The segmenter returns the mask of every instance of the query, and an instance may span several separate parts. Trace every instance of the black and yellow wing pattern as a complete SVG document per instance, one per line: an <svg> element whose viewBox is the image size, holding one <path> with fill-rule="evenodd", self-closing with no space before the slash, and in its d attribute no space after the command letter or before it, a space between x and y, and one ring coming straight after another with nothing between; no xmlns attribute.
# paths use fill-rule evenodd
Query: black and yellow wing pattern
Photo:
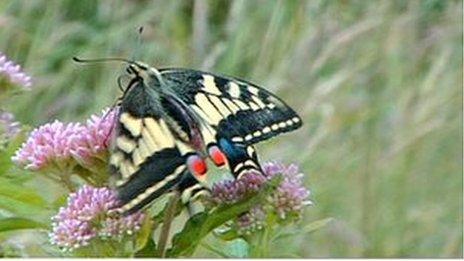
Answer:
<svg viewBox="0 0 464 261"><path fill-rule="evenodd" d="M168 125L163 111L152 92L143 81L139 80L130 85L131 90L126 94L120 105L119 115L113 145L112 154L110 158L110 170L116 177L116 185L119 197L123 204L117 211L128 214L143 207L179 183L187 173L186 158L193 150L176 138Z"/></svg>
<svg viewBox="0 0 464 261"><path fill-rule="evenodd" d="M238 178L241 174L251 169L260 169L255 150L253 144L269 139L281 133L288 132L301 127L302 121L295 111L279 98L263 88L249 82L240 79L193 70L176 68L174 69L161 69L160 72L163 78L183 102L187 104L194 113L205 123L202 127L202 132L207 146L217 145L226 154L231 172Z"/></svg>
<svg viewBox="0 0 464 261"><path fill-rule="evenodd" d="M120 109L110 162L110 167L116 178L116 186L121 204L118 212L125 214L131 213L144 207L162 194L174 189L180 190L185 201L206 189L199 183L207 171L204 159L209 158L218 166L227 165L233 175L237 177L249 170L262 171L253 144L301 127L301 120L297 114L279 98L262 88L242 80L189 69L157 69L135 62L129 65L128 71L134 77L126 89L120 103Z"/></svg>
<svg viewBox="0 0 464 261"><path fill-rule="evenodd" d="M249 145L268 139L282 133L294 130L300 127L302 123L301 119L294 110L279 98L265 89L254 84L243 80L194 70L174 68L176 69L161 69L160 72L163 78L171 85L178 97L186 103L205 121L215 130L213 139L223 138Z"/></svg>

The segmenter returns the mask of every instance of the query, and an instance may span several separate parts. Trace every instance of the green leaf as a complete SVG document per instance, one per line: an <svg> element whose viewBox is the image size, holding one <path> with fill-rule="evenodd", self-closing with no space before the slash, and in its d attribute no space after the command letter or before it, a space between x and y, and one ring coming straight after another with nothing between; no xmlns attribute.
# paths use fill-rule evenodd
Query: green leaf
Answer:
<svg viewBox="0 0 464 261"><path fill-rule="evenodd" d="M24 229L47 229L46 225L29 219L23 218L18 218L14 217L16 218L8 218L0 219L0 232L4 232L8 231Z"/></svg>
<svg viewBox="0 0 464 261"><path fill-rule="evenodd" d="M189 256L192 255L194 251L202 239L214 229L228 221L249 210L253 206L262 201L275 190L277 186L281 181L281 177L279 175L269 182L257 193L233 205L223 205L208 212L201 212L191 217L186 223L182 231L174 236L172 242L172 248L167 251L167 257Z"/></svg>
<svg viewBox="0 0 464 261"><path fill-rule="evenodd" d="M58 196L51 204L50 204L53 209L59 209L61 207L66 205L69 195L66 194Z"/></svg>
<svg viewBox="0 0 464 261"><path fill-rule="evenodd" d="M136 251L135 257L153 257L157 255L157 248L156 244L152 238L150 237L143 249L142 249L137 252Z"/></svg>
<svg viewBox="0 0 464 261"><path fill-rule="evenodd" d="M36 215L43 211L47 209L47 204L45 200L33 189L25 186L20 185L14 182L14 179L0 176L0 208L16 215L16 216L29 217L32 215Z"/></svg>
<svg viewBox="0 0 464 261"><path fill-rule="evenodd" d="M27 217L39 215L43 215L45 213L42 211L47 211L47 209L39 207L35 205L28 204L24 202L13 199L11 197L7 197L2 195L0 195L0 209L2 209L12 213L16 215L16 216Z"/></svg>
<svg viewBox="0 0 464 261"><path fill-rule="evenodd" d="M334 218L330 217L328 218L327 218L315 221L308 224L302 228L302 233L307 234L311 233L325 226L334 220L332 219Z"/></svg>
<svg viewBox="0 0 464 261"><path fill-rule="evenodd" d="M142 250L146 245L152 238L153 225L153 221L148 217L145 217L145 219L140 230L137 233L136 239L135 242L135 250L136 252Z"/></svg>
<svg viewBox="0 0 464 261"><path fill-rule="evenodd" d="M34 190L30 188L13 183L10 179L0 176L0 196L7 197L12 199L18 201L41 208L46 206L46 201Z"/></svg>
<svg viewBox="0 0 464 261"><path fill-rule="evenodd" d="M332 221L333 221L333 217L331 217L323 219L312 222L301 228L293 229L289 232L279 234L273 239L275 240L284 238L297 235L298 234L309 234L314 232L320 229L325 226Z"/></svg>

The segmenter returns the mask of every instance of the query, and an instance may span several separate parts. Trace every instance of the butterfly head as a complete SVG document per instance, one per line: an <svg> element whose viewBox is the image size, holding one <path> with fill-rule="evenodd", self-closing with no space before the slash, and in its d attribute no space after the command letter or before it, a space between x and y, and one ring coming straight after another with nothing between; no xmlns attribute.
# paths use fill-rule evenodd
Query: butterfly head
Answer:
<svg viewBox="0 0 464 261"><path fill-rule="evenodd" d="M152 81L158 82L162 85L164 83L162 77L160 73L157 69L146 64L141 62L135 61L130 61L127 66L126 70L129 74L133 76L139 80L143 80L145 82L154 82Z"/></svg>

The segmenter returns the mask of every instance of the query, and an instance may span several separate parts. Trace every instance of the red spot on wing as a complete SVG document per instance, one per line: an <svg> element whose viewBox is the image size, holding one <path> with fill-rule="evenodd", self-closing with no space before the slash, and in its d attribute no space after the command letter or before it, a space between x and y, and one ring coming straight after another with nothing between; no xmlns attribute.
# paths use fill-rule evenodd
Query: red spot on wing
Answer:
<svg viewBox="0 0 464 261"><path fill-rule="evenodd" d="M189 169L192 174L198 177L200 177L206 174L207 170L207 166L205 160L203 159L199 156L195 154L196 155L189 156L187 160L187 165Z"/></svg>
<svg viewBox="0 0 464 261"><path fill-rule="evenodd" d="M208 152L210 157L214 163L215 165L219 167L224 165L226 162L226 157L224 153L216 146L212 146L209 150Z"/></svg>

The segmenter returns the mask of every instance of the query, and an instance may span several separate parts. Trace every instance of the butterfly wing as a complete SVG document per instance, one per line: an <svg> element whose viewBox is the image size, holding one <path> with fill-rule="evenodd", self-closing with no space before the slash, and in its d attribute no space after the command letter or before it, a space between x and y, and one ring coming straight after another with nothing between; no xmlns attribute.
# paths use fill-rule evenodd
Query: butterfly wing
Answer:
<svg viewBox="0 0 464 261"><path fill-rule="evenodd" d="M175 188L181 190L187 199L203 190L196 179L189 173L186 163L187 155L198 150L198 137L194 136L199 133L206 146L217 145L226 156L232 173L237 177L251 169L262 171L252 145L256 143L295 129L301 126L301 120L297 114L279 98L262 88L251 83L239 79L220 76L198 71L183 69L163 69L159 71L169 90L164 94L171 94L172 100L168 96L160 97L162 91L157 92L151 88L145 88L143 81L135 81L135 87L129 86L129 90L122 101L114 148L110 161L110 166L117 179L116 185L121 205L117 212L128 214L140 209L164 193ZM202 124L193 127L193 125L199 118ZM195 118L190 118L190 112L194 112ZM190 107L186 111L184 105Z"/></svg>
<svg viewBox="0 0 464 261"><path fill-rule="evenodd" d="M240 178L243 174L249 171L255 171L261 174L262 170L258 160L256 152L253 146L251 145L246 146L242 144L233 142L222 137L219 141L219 146L226 156L228 161L229 168L234 177Z"/></svg>
<svg viewBox="0 0 464 261"><path fill-rule="evenodd" d="M201 127L201 133L207 146L217 145L225 155L228 161L230 170L236 178L245 172L253 169L261 172L261 169L255 151L252 145L258 142L269 139L282 133L291 131L300 127L302 123L300 117L278 97L266 90L252 83L239 79L216 75L199 71L184 69L161 69L161 74L173 91L198 117L204 123Z"/></svg>
<svg viewBox="0 0 464 261"><path fill-rule="evenodd" d="M121 204L117 211L124 214L130 214L142 208L164 193L174 188L186 175L190 175L185 164L187 155L194 151L175 136L168 126L165 116L156 97L148 89L141 86L135 86L124 98L121 104L116 130L112 154L110 160L110 168L116 179L116 187Z"/></svg>
<svg viewBox="0 0 464 261"><path fill-rule="evenodd" d="M198 180L190 173L186 173L186 175L184 175L177 188L180 191L182 203L186 205L198 198L201 195L210 193L209 189L198 182Z"/></svg>
<svg viewBox="0 0 464 261"><path fill-rule="evenodd" d="M223 138L246 145L250 145L273 137L279 134L297 129L302 125L300 117L282 100L268 91L252 83L240 79L221 76L199 71L184 69L161 69L161 73L177 95L194 110L213 130L208 130L217 142L218 138Z"/></svg>

